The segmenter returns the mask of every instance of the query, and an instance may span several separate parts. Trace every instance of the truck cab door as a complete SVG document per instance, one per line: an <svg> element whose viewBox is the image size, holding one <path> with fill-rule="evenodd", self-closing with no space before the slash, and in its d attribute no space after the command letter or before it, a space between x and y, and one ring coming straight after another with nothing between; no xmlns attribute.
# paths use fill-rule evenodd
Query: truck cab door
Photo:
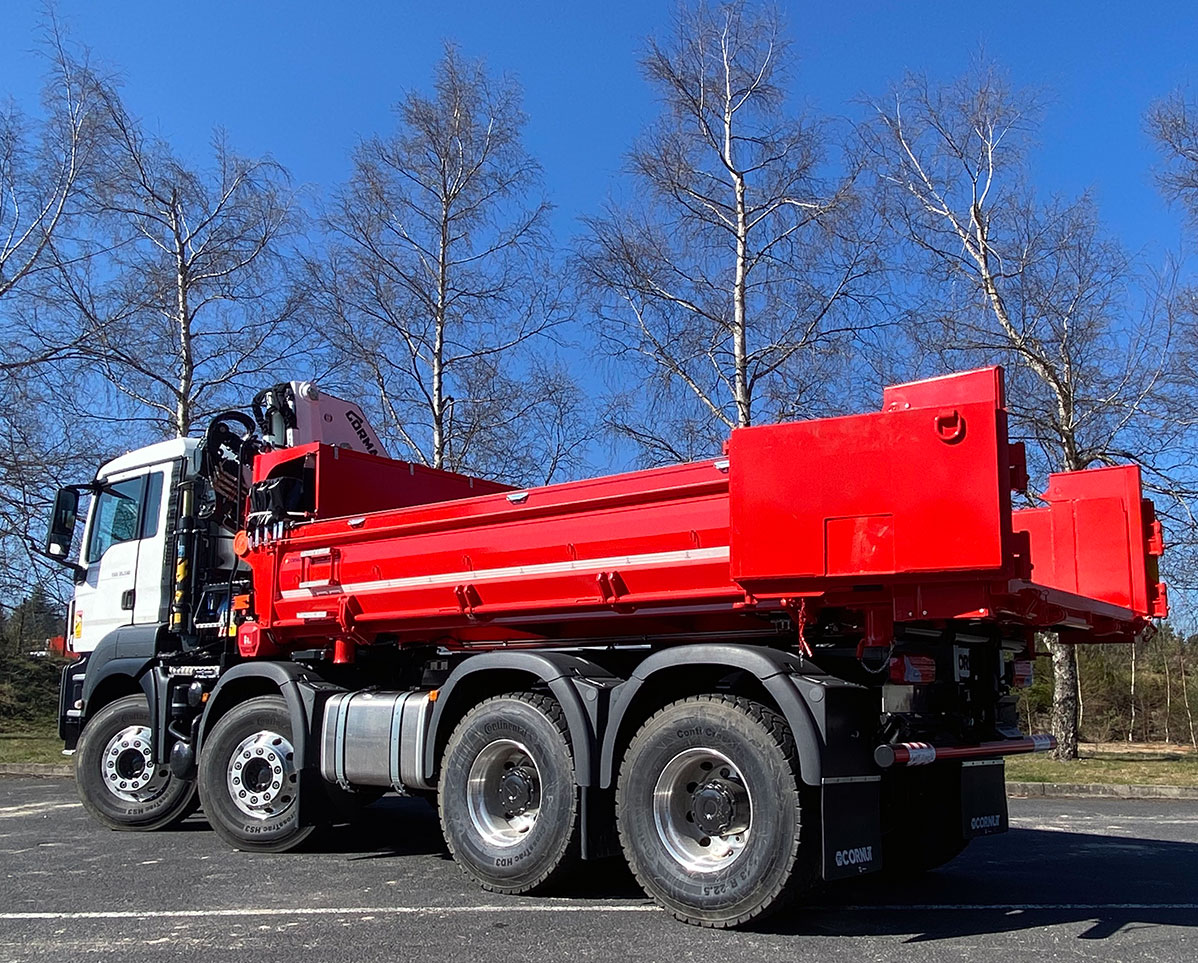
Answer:
<svg viewBox="0 0 1198 963"><path fill-rule="evenodd" d="M167 521L170 500L162 495L171 490L171 465L153 466L147 476L146 493L141 515L139 538L137 545L137 565L133 617L133 624L147 624L165 621L168 613L165 602L168 597ZM168 568L173 571L173 563Z"/></svg>
<svg viewBox="0 0 1198 963"><path fill-rule="evenodd" d="M165 550L163 511L164 468L160 466L108 478L93 497L80 562L86 574L76 587L72 631L72 646L76 652L92 651L105 635L115 629L139 621L158 621ZM144 551L146 573L139 580L140 559L145 541L162 541L157 559L151 562L152 547ZM151 606L154 618L146 617ZM139 594L146 596L139 607Z"/></svg>

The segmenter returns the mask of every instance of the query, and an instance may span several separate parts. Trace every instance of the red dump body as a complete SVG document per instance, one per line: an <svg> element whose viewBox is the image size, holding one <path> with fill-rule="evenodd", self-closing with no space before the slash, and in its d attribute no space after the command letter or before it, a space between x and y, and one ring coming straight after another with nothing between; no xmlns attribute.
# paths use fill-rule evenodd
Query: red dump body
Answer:
<svg viewBox="0 0 1198 963"><path fill-rule="evenodd" d="M252 619L240 627L239 644L246 657L335 642L343 652L385 634L401 642L432 642L452 648L649 638L758 631L773 616L797 613L800 622L829 606L865 614L871 642L883 643L894 622L975 619L1058 630L1071 641L1129 641L1166 610L1164 586L1157 581L1155 559L1162 549L1160 528L1134 465L1052 475L1043 507L1012 512L1009 493L1027 484L1022 447L1008 443L1001 369L991 368L888 388L879 413L733 430L724 458L524 490L362 454L313 445L267 453L255 462L255 483L302 466L316 485L314 518L240 540L253 573Z"/></svg>

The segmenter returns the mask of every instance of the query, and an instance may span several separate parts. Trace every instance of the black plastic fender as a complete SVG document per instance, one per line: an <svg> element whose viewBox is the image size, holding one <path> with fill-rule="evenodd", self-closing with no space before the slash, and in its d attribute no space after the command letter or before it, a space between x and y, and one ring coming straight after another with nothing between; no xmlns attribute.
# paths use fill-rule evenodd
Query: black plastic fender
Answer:
<svg viewBox="0 0 1198 963"><path fill-rule="evenodd" d="M760 681L784 715L795 739L803 783L818 787L824 775L846 769L867 773L876 771L875 767L863 768L868 758L869 690L824 674L797 655L771 648L723 643L679 645L653 654L639 664L629 679L614 690L600 754L600 787L612 787L617 762L614 757L626 715L642 685L657 673L691 665L722 666L747 672ZM860 744L860 750L852 749L845 758L840 751L828 753L829 737L840 743L843 738Z"/></svg>
<svg viewBox="0 0 1198 963"><path fill-rule="evenodd" d="M328 695L341 689L325 682L309 670L299 664L264 661L254 661L239 664L222 674L205 705L199 729L195 754L198 759L204 740L215 721L230 703L230 697L221 697L237 683L249 679L264 680L277 687L287 706L291 719L296 768L303 769L318 765L318 757L308 758L308 744L323 704L320 694Z"/></svg>
<svg viewBox="0 0 1198 963"><path fill-rule="evenodd" d="M433 708L425 743L424 776L427 784L434 785L438 766L437 750L448 738L449 732L442 733L440 728L445 718L461 718L454 696L464 680L481 672L496 671L516 671L536 677L547 685L565 714L573 748L576 784L584 788L593 785L595 777L596 744L606 718L608 694L621 682L606 670L586 660L567 653L541 653L533 651L500 651L473 655L457 666L439 689Z"/></svg>
<svg viewBox="0 0 1198 963"><path fill-rule="evenodd" d="M81 696L85 721L103 706L91 706L92 698L102 682L116 675L126 676L140 685L150 701L151 709L156 705L155 681L146 678L147 670L156 657L159 638L165 627L164 623L119 627L103 637L89 656Z"/></svg>

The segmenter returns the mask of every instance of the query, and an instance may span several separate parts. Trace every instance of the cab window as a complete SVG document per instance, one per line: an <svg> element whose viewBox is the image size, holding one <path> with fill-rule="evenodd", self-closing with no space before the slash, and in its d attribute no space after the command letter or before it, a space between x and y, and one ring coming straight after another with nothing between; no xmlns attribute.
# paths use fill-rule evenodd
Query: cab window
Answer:
<svg viewBox="0 0 1198 963"><path fill-rule="evenodd" d="M107 485L99 494L96 502L87 553L88 564L97 562L112 545L138 538L138 529L146 477L142 476Z"/></svg>
<svg viewBox="0 0 1198 963"><path fill-rule="evenodd" d="M158 471L149 475L141 528L140 538L144 539L156 536L159 529L161 502L165 473Z"/></svg>

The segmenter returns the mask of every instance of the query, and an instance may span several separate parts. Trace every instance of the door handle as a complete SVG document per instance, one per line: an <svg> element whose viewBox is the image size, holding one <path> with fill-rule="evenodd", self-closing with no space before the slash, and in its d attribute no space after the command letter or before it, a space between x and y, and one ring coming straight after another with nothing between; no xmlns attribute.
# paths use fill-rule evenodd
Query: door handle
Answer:
<svg viewBox="0 0 1198 963"><path fill-rule="evenodd" d="M135 593L135 589L130 589L123 592L121 598L121 606L122 610L132 610L134 607Z"/></svg>

